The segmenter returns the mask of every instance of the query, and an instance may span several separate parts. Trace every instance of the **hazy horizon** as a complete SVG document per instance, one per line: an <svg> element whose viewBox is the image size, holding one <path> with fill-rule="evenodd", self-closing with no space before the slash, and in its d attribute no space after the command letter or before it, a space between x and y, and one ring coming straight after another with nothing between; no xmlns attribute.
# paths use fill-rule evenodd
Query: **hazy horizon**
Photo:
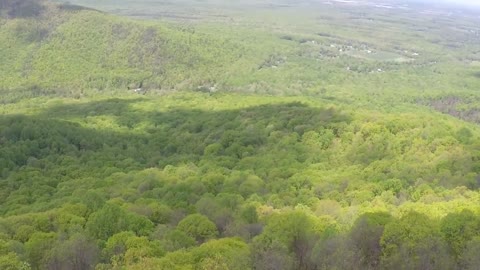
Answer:
<svg viewBox="0 0 480 270"><path fill-rule="evenodd" d="M414 2L418 2L444 4L451 4L465 6L473 6L480 7L480 1L476 0L414 0Z"/></svg>

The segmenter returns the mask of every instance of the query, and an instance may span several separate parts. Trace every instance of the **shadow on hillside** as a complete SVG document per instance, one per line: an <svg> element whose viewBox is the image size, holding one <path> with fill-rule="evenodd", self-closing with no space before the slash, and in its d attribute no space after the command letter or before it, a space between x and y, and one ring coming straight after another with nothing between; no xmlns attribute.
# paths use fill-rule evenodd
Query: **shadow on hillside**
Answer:
<svg viewBox="0 0 480 270"><path fill-rule="evenodd" d="M145 100L141 98L133 99L125 99L113 98L105 100L98 101L94 101L86 103L72 104L59 104L51 107L44 111L39 117L56 117L60 116L61 118L82 117L107 115L110 116L122 116L126 117L132 113L130 106L135 103Z"/></svg>
<svg viewBox="0 0 480 270"><path fill-rule="evenodd" d="M74 12L86 10L100 12L99 10L87 7L77 5L68 3L60 3L62 4L58 4L58 8L61 10L65 11L69 11Z"/></svg>
<svg viewBox="0 0 480 270"><path fill-rule="evenodd" d="M45 8L43 5L42 1L38 0L0 0L0 14L3 10L10 18L24 18L37 17L42 14L42 13Z"/></svg>
<svg viewBox="0 0 480 270"><path fill-rule="evenodd" d="M0 157L14 162L7 162L10 169L28 165L29 160L53 159L62 155L73 156L81 160L92 162L95 158L97 162L93 166L102 167L104 162L110 166L125 166L121 161L129 160L133 168L140 169L148 167L198 161L204 156L206 149L210 146L209 154L215 157L224 157L230 160L238 160L248 155L254 155L267 147L275 147L268 140L273 133L280 140L285 137L292 136L298 140L305 132L318 129L342 122L350 122L349 117L333 109L313 108L300 103L294 103L256 106L237 110L211 111L176 109L166 112L147 112L133 109L131 105L142 100L112 99L76 105L55 105L37 116L11 115L0 117L0 141L5 149ZM84 119L90 124L88 117L100 117L109 116L95 128L88 128L76 123L71 122L67 119ZM296 152L291 154L300 156L302 152ZM9 158L8 153L13 153Z"/></svg>
<svg viewBox="0 0 480 270"><path fill-rule="evenodd" d="M62 198L82 189L88 190L113 185L108 179L116 178L115 173L128 173L156 167L162 169L168 165L194 164L210 173L232 170L237 170L254 173L272 181L277 181L279 168L287 173L304 168L308 165L305 161L308 149L302 146L301 137L306 131L327 128L350 121L349 117L333 109L314 108L298 103L257 106L235 110L209 111L179 108L164 112L145 112L132 105L139 104L142 99L129 100L112 99L82 104L54 105L38 115L0 115L0 169L0 204L10 201L15 204L11 209L18 209L20 205L32 205L39 197L46 201L53 197Z"/></svg>

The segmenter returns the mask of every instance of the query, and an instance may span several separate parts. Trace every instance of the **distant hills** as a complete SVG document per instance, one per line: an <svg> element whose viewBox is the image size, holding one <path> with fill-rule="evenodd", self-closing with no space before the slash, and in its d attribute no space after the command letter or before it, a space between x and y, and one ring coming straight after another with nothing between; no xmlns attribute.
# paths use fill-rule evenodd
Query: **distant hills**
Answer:
<svg viewBox="0 0 480 270"><path fill-rule="evenodd" d="M136 89L141 85L146 88L167 91L175 90L179 86L190 89L211 88L229 73L240 67L234 64L247 53L245 48L226 39L199 32L187 27L136 21L109 15L94 10L67 4L54 4L40 1L24 0L1 0L0 55L0 71L4 78L0 83L0 89L37 89L61 91L65 89Z"/></svg>

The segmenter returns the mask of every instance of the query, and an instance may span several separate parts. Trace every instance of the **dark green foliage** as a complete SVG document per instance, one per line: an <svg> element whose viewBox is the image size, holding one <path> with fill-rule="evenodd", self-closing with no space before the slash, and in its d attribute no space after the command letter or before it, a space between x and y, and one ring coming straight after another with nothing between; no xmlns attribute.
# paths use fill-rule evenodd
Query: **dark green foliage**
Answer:
<svg viewBox="0 0 480 270"><path fill-rule="evenodd" d="M359 217L356 221L351 230L350 235L353 250L357 253L363 268L368 269L375 269L379 268L381 256L382 255L381 238L384 232L385 225L392 221L392 217L387 213L368 213Z"/></svg>
<svg viewBox="0 0 480 270"><path fill-rule="evenodd" d="M97 245L91 240L81 234L75 234L69 239L56 245L51 254L48 263L48 269L61 269L84 270L94 269L96 264L98 263L99 251Z"/></svg>

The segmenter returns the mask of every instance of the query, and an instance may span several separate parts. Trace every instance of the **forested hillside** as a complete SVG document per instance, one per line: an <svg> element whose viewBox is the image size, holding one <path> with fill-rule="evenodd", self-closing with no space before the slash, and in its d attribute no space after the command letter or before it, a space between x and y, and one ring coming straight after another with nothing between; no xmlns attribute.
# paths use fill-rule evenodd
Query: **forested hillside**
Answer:
<svg viewBox="0 0 480 270"><path fill-rule="evenodd" d="M217 270L426 269L478 269L480 241L480 168L479 65L476 20L464 14L453 20L370 8L368 15L360 15L362 7L315 4L262 10L263 24L257 15L229 15L222 24L209 21L193 24L124 18L76 5L24 0L0 0L0 270L98 270L199 269ZM320 14L314 23L308 19L314 9ZM297 11L307 15L300 21L292 20ZM452 33L464 45L453 44ZM422 29L425 39L419 38L418 29Z"/></svg>
<svg viewBox="0 0 480 270"><path fill-rule="evenodd" d="M0 84L0 88L18 91L29 89L35 93L50 92L77 97L87 90L110 91L133 89L140 87L158 91L169 91L181 89L208 89L228 80L232 73L238 73L256 67L254 63L246 62L253 57L261 55L261 51L253 52L241 44L232 42L227 38L212 34L198 33L194 28L174 25L163 25L147 22L137 22L70 5L54 5L46 3L44 7L33 16L5 15L1 22L0 37L0 70L4 77Z"/></svg>

